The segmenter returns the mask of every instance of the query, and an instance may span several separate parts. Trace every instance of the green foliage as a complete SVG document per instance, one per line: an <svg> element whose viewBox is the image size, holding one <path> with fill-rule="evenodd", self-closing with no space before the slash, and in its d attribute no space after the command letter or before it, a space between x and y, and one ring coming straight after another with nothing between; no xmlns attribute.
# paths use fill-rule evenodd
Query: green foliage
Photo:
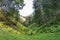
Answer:
<svg viewBox="0 0 60 40"><path fill-rule="evenodd" d="M1 16L0 19L1 21L5 21L5 24L12 25L12 26L16 26L17 22L20 22L20 15L19 15L19 12L17 11L17 9L15 9L15 7L10 7L10 6L14 6L13 4L11 5L12 1L14 1L16 5L15 6L17 6L17 8L20 8L18 7L19 5L22 6L23 5L23 0L3 0L1 1L2 3L0 3L0 13L1 15L0 15ZM8 8L6 8L6 9L10 9L7 11L5 9L2 9L3 6L5 6L6 7L7 4ZM6 1L8 2L6 3ZM9 4L10 6L8 6ZM4 5L2 6L2 5Z"/></svg>
<svg viewBox="0 0 60 40"><path fill-rule="evenodd" d="M16 8L10 8L9 6L9 11L5 11L0 8L0 40L60 40L59 36L60 38L60 11L59 7L60 9L59 3L60 5L60 1L58 0L34 0L34 7L35 11L34 14L29 15L31 16L24 17L26 18L26 21L23 21L23 20L20 16L17 10L14 9ZM17 6L20 4L20 6L25 6L23 4L23 0L13 0L16 2ZM6 0L0 0L0 7L3 2L4 1ZM11 3L10 1L13 1L11 0L8 1ZM7 5L9 5L8 3ZM29 27L26 27L27 26ZM33 34L34 34L34 35L33 36Z"/></svg>
<svg viewBox="0 0 60 40"><path fill-rule="evenodd" d="M58 0L34 0L34 6L35 12L34 21L39 24L41 25L42 23L42 25L47 24L54 23L56 21L60 20L60 13L58 12L60 9L59 3L60 1ZM53 22L53 20L54 20L54 21Z"/></svg>
<svg viewBox="0 0 60 40"><path fill-rule="evenodd" d="M23 34L27 33L28 34L29 33L29 29L22 24L18 22L17 25L17 27L15 29L18 31L22 32Z"/></svg>
<svg viewBox="0 0 60 40"><path fill-rule="evenodd" d="M31 23L32 25L33 21L34 13L30 14L30 15L25 17L26 20L23 22L23 26L24 25L28 27Z"/></svg>
<svg viewBox="0 0 60 40"><path fill-rule="evenodd" d="M3 31L10 32L17 33L21 34L19 33L24 34L28 33L27 34L29 33L29 29L24 26L20 23L17 23L17 26L12 26L12 27L8 25L5 24L5 22L0 22L0 29L2 29Z"/></svg>
<svg viewBox="0 0 60 40"><path fill-rule="evenodd" d="M12 32L14 34L18 33L16 34L21 34L21 32L19 32L16 30L15 30L9 26L8 25L4 25L4 22L0 22L0 30L5 32L10 33Z"/></svg>
<svg viewBox="0 0 60 40"><path fill-rule="evenodd" d="M18 4L22 5L24 1L22 0L15 0L17 4Z"/></svg>
<svg viewBox="0 0 60 40"><path fill-rule="evenodd" d="M59 33L60 31L60 23L59 22L51 25L39 25L35 23L32 24L28 27L33 31L31 32L39 33ZM35 33L33 33L33 34L34 34Z"/></svg>
<svg viewBox="0 0 60 40"><path fill-rule="evenodd" d="M31 32L36 33L40 33L38 32L43 33L55 33L60 32L60 26L59 28L60 24L59 21L60 23L60 4L59 6L60 1L58 0L34 0L34 5L33 3L35 11L33 12L36 14L32 14L35 16L31 17L33 16L30 17L32 18L28 17L29 20L29 18L34 20L31 21L34 21L30 24L31 25L27 27L31 29ZM30 23L30 22L29 21L29 23Z"/></svg>

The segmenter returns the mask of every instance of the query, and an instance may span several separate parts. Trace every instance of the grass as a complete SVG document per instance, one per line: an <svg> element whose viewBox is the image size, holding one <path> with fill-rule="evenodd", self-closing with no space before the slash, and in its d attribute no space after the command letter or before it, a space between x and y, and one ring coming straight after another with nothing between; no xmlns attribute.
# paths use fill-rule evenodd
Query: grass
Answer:
<svg viewBox="0 0 60 40"><path fill-rule="evenodd" d="M11 32L7 32L0 29L0 40L60 40L60 33L39 33L34 35L22 34L16 34L15 32L15 34Z"/></svg>
<svg viewBox="0 0 60 40"><path fill-rule="evenodd" d="M38 33L33 35L29 34L22 34L22 33L15 30L9 27L6 28L6 25L2 25L2 23L0 23L0 40L60 40L60 33ZM4 28L4 26L5 26L5 27Z"/></svg>

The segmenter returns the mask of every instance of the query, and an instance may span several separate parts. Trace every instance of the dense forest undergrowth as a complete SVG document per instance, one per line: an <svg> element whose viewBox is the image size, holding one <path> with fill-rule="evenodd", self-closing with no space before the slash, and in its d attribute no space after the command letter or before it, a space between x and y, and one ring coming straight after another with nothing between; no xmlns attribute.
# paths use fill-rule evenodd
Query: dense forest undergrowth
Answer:
<svg viewBox="0 0 60 40"><path fill-rule="evenodd" d="M37 33L40 33L38 32L43 33L59 33L60 31L60 21L56 22L58 23L55 23L47 25L39 25L34 23L27 27L29 28L33 31Z"/></svg>

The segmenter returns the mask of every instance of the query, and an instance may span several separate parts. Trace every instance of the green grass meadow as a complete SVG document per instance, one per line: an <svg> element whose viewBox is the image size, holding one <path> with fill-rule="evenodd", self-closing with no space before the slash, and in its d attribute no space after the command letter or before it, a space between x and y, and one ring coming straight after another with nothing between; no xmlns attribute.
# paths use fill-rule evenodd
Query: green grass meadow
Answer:
<svg viewBox="0 0 60 40"><path fill-rule="evenodd" d="M60 33L40 33L32 35L24 34L20 34L7 32L0 29L0 40L60 40Z"/></svg>
<svg viewBox="0 0 60 40"><path fill-rule="evenodd" d="M3 25L1 22L0 27L0 40L60 40L60 33L59 32L57 33L39 33L39 32L35 34L22 34L22 33L17 31L10 27L6 27L6 25ZM4 26L5 26L5 27L4 28ZM23 30L23 32L24 32L24 31Z"/></svg>

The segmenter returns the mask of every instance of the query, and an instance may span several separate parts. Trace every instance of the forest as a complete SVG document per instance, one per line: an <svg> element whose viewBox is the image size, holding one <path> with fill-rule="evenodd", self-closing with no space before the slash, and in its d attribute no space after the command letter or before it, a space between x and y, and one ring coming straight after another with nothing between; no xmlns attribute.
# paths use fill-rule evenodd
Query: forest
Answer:
<svg viewBox="0 0 60 40"><path fill-rule="evenodd" d="M24 5L24 0L0 0L0 40L60 40L60 0L33 0L33 6L34 12L28 16L23 16L19 14L19 10L22 10L24 8L25 4Z"/></svg>

